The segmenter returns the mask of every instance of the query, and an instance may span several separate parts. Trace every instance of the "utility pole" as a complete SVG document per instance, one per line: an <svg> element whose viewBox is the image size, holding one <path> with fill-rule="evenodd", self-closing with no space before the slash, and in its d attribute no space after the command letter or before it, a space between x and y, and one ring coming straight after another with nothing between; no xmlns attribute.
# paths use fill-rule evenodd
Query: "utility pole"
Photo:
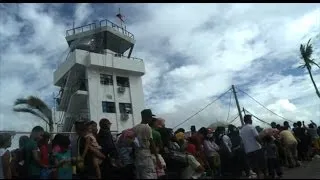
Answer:
<svg viewBox="0 0 320 180"><path fill-rule="evenodd" d="M238 111L242 126L244 125L244 123L242 115L239 104L238 100L234 86L235 85L232 85L232 89L235 99Z"/></svg>
<svg viewBox="0 0 320 180"><path fill-rule="evenodd" d="M243 109L244 115L246 115L246 112L244 106Z"/></svg>

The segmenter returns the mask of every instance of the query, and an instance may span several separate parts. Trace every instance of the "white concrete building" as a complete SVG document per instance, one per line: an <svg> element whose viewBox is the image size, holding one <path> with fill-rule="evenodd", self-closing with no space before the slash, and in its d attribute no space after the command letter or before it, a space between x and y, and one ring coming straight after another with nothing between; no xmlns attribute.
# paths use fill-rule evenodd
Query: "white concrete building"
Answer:
<svg viewBox="0 0 320 180"><path fill-rule="evenodd" d="M58 67L54 73L54 85L61 87L60 96L58 100L58 111L63 111L63 127L59 131L71 131L73 123L78 120L85 119L93 120L98 123L101 118L107 118L113 123L110 130L119 132L136 124L140 123L141 119L140 111L144 109L144 97L141 78L145 72L144 60L131 57L132 50L135 43L134 36L123 28L107 20L102 20L99 24L95 23L72 29L66 31L66 39L70 48L70 52L66 60Z"/></svg>

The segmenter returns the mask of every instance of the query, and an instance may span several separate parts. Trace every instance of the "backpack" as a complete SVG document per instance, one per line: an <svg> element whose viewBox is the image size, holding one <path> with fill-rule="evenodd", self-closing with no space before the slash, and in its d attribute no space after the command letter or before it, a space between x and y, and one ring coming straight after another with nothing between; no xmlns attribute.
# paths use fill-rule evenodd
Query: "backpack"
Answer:
<svg viewBox="0 0 320 180"><path fill-rule="evenodd" d="M185 168L189 166L188 158L188 154L186 153L181 152L177 151L171 151L168 153L163 154L163 157L167 165L168 170L169 169L180 170Z"/></svg>

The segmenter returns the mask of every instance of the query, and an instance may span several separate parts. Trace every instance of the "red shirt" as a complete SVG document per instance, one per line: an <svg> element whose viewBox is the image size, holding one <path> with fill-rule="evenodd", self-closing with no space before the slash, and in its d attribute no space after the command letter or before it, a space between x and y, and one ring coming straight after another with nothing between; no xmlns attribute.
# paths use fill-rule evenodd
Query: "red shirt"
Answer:
<svg viewBox="0 0 320 180"><path fill-rule="evenodd" d="M48 149L48 145L42 145L40 148L40 160L43 165L49 165L49 156Z"/></svg>
<svg viewBox="0 0 320 180"><path fill-rule="evenodd" d="M190 144L190 142L187 146L187 150L186 148L187 152L188 152L193 155L195 156L197 151L196 150L196 146L194 144Z"/></svg>

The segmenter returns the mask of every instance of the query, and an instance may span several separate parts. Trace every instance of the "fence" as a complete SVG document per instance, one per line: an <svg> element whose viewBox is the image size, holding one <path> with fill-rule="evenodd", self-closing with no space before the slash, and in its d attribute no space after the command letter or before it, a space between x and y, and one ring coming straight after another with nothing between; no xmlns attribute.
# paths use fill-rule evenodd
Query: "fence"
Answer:
<svg viewBox="0 0 320 180"><path fill-rule="evenodd" d="M105 20L101 20L98 25L100 27L107 27L107 26L112 28L117 31L125 35L130 38L134 39L134 35L126 30L125 28L121 27L110 21L106 19ZM73 28L66 31L66 36L74 35L80 33L96 29L97 28L97 24L96 23L93 23L85 25L79 27Z"/></svg>

